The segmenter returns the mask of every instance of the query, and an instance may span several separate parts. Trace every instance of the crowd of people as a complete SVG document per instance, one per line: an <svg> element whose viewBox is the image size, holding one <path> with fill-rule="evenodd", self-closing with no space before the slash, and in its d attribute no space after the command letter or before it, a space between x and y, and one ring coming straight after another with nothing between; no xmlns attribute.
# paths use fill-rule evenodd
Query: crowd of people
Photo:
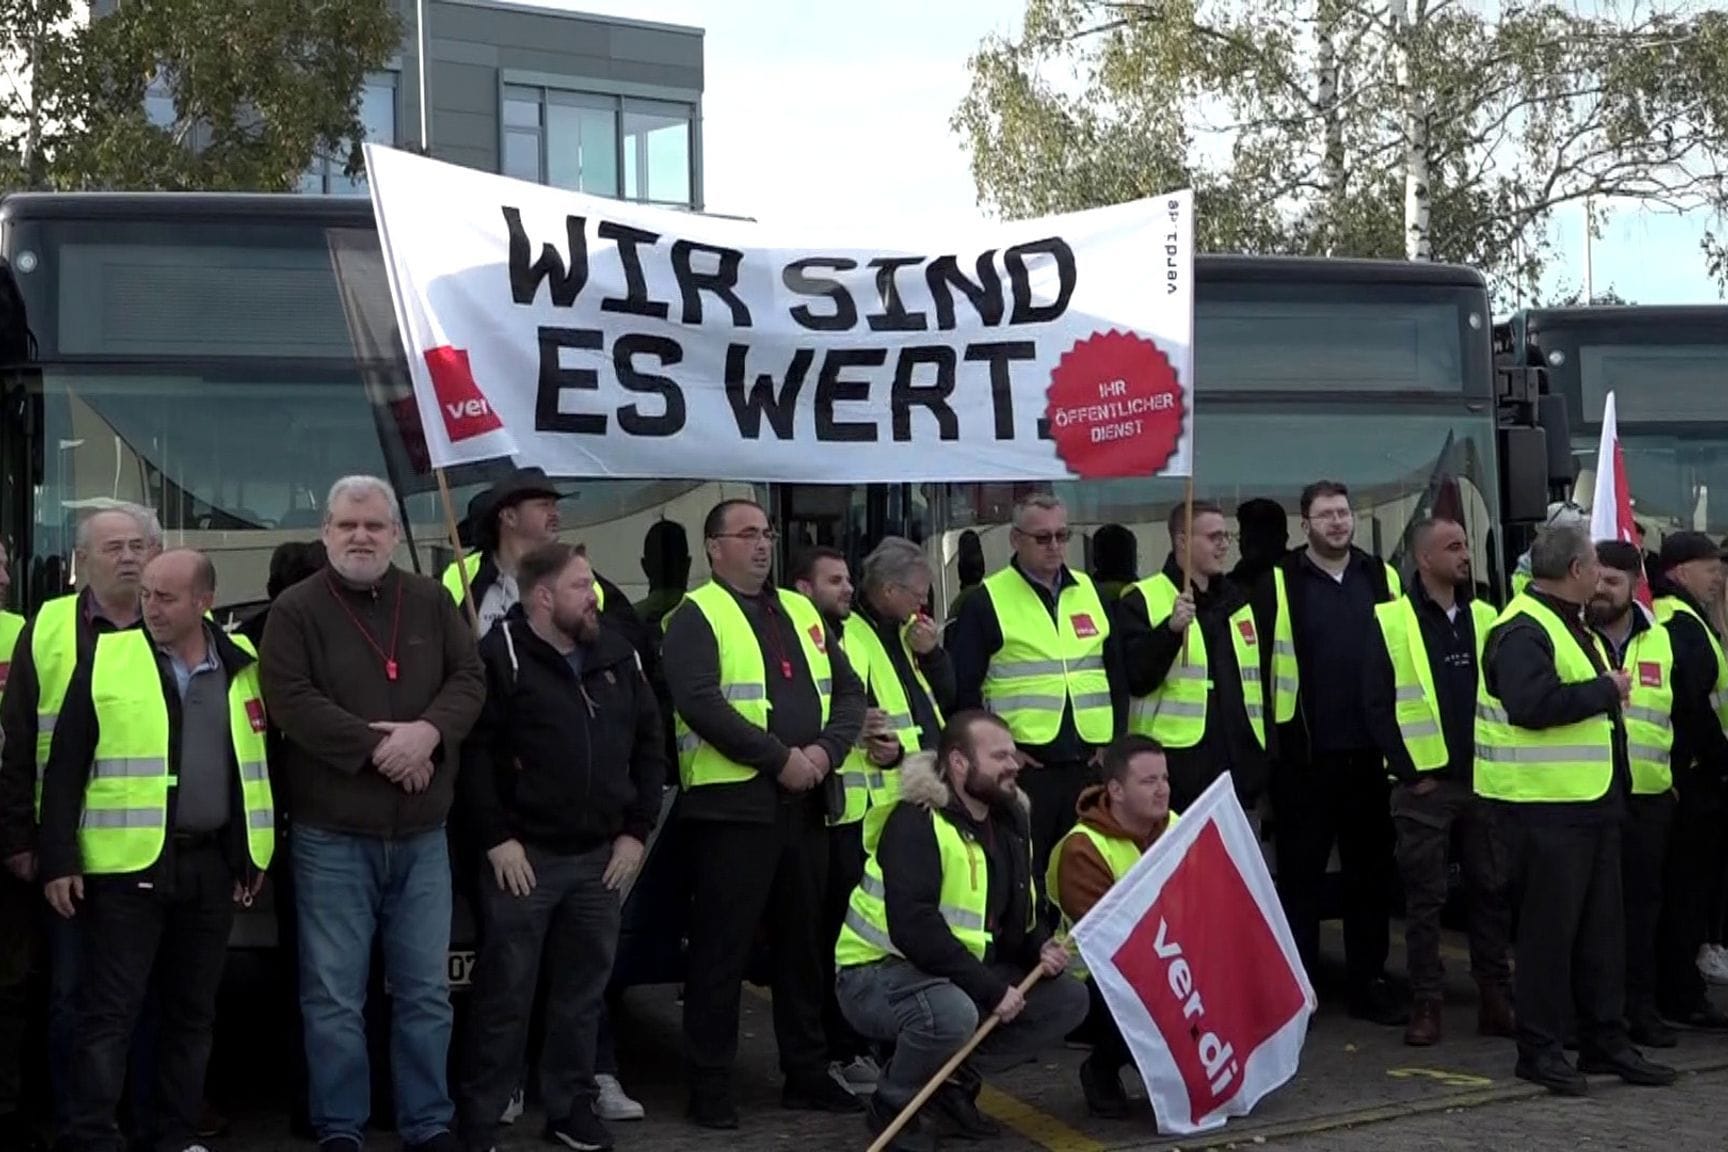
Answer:
<svg viewBox="0 0 1728 1152"><path fill-rule="evenodd" d="M347 476L330 489L321 539L277 551L267 609L232 632L216 625L217 572L207 555L164 547L154 514L130 504L87 514L76 536L82 588L0 624L10 663L1 703L0 1122L17 1148L36 1137L19 1121L25 982L39 943L50 974L48 1060L55 1139L71 1152L202 1152L212 1135L203 1093L232 921L272 880L302 1033L300 1118L325 1152L359 1152L373 1111L366 1010L382 955L395 1129L415 1152L486 1152L520 1115L532 1066L548 1141L595 1152L614 1146L609 1124L643 1116L618 1079L609 999L624 896L640 872L671 788L690 867L682 1042L692 1124L740 1129L735 1083L743 983L767 980L786 1109L858 1114L881 1135L988 1016L1001 1024L893 1137L900 1152L996 1133L978 1103L984 1077L1068 1040L1088 1046L1078 1085L1094 1116L1128 1117L1127 1044L1063 937L1206 788L1225 774L1274 842L1278 889L1303 963L1318 977L1323 896L1334 847L1343 867L1344 1009L1425 1047L1442 1041L1440 927L1453 855L1462 863L1480 1033L1516 1040L1516 1074L1563 1094L1587 1091L1586 1072L1663 1085L1675 1074L1639 1051L1675 1045L1675 1028L1728 1029L1707 988L1721 973L1728 753L1728 661L1711 613L1723 597L1724 552L1699 533L1671 533L1656 559L1558 522L1537 537L1504 610L1479 602L1464 526L1442 518L1413 525L1406 574L1358 548L1347 486L1319 480L1301 493L1302 544L1289 547L1285 510L1263 499L1236 508L1241 551L1222 506L1199 500L1171 511L1169 556L1151 577L1135 573L1132 534L1108 535L1099 579L1066 564L1074 534L1060 499L1031 494L1013 509L1010 563L990 574L963 548L966 589L945 629L929 616L933 570L918 543L890 536L853 567L834 549L804 547L775 586L776 527L752 500L721 501L700 528L711 579L692 589L683 529L659 525L644 547L651 595L635 606L560 534L555 485L523 469L469 507L470 554L434 580L397 567L401 505L384 480ZM476 908L481 929L468 1023L455 1053L446 960L455 895ZM1392 910L1402 884L1408 987L1388 975ZM751 971L764 933L770 963Z"/></svg>

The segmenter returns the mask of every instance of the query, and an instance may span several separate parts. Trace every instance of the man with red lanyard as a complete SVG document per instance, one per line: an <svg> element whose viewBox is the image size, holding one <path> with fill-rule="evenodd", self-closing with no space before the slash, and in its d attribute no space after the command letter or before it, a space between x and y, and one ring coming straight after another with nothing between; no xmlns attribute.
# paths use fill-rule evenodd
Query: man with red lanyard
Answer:
<svg viewBox="0 0 1728 1152"><path fill-rule="evenodd" d="M451 880L445 825L453 794L460 745L484 705L485 681L470 629L438 581L397 569L391 559L401 539L399 504L389 485L374 476L338 479L328 498L322 534L329 567L284 592L273 604L261 652L262 683L268 712L282 734L285 776L292 799L293 866L301 943L301 1005L310 1077L310 1117L323 1152L359 1152L371 1109L363 1008L374 938L380 935L393 1012L392 1068L397 1128L410 1152L459 1152L446 1073L452 1018L445 963L451 918Z"/></svg>

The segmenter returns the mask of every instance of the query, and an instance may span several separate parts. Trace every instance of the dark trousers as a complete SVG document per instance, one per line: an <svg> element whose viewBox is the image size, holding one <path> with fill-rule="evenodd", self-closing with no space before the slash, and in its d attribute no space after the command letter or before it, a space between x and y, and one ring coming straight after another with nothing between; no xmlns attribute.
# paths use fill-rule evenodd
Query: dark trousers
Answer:
<svg viewBox="0 0 1728 1152"><path fill-rule="evenodd" d="M876 1089L877 1105L892 1115L905 1106L976 1031L983 1017L978 1005L950 981L924 973L906 961L893 959L841 969L838 981L840 998L849 1018L863 1035L894 1046ZM1087 1016L1087 994L1080 982L1069 977L1041 980L1025 995L1025 1007L1011 1023L996 1027L978 1046L968 1061L983 1076L999 1073L1051 1050ZM1005 965L991 966L1004 979L1017 984L1025 972Z"/></svg>
<svg viewBox="0 0 1728 1152"><path fill-rule="evenodd" d="M1562 1039L1575 1019L1582 1054L1608 1057L1629 1047L1623 1020L1625 988L1625 952L1620 823L1562 823L1547 813L1536 816L1518 813L1516 804L1502 808L1520 901L1515 974L1518 1052L1521 1059L1563 1055Z"/></svg>
<svg viewBox="0 0 1728 1152"><path fill-rule="evenodd" d="M826 1045L822 1027L823 981L821 910L828 864L827 832L819 811L805 803L780 803L773 824L689 820L689 842L695 866L683 1022L685 1054L694 1092L728 1091L737 1053L742 984L758 925L766 924L772 952L772 1007L781 1070L790 1080L826 1076Z"/></svg>
<svg viewBox="0 0 1728 1152"><path fill-rule="evenodd" d="M25 1113L23 1087L24 1047L28 1030L30 998L29 983L37 934L37 915L43 898L35 887L17 879L8 871L0 871L0 1122ZM6 1135L6 1128L0 1125L0 1139Z"/></svg>
<svg viewBox="0 0 1728 1152"><path fill-rule="evenodd" d="M1672 792L1658 795L1631 795L1627 818L1623 827L1621 855L1625 942L1625 1004L1627 1019L1638 1022L1655 1016L1657 1009L1657 931L1663 900L1663 876L1675 804Z"/></svg>
<svg viewBox="0 0 1728 1152"><path fill-rule="evenodd" d="M1342 865L1344 933L1348 980L1354 994L1382 976L1388 956L1395 837L1382 758L1376 753L1351 753L1319 757L1309 765L1280 765L1273 778L1277 887L1302 961L1311 974L1317 970L1322 899L1331 850L1336 843Z"/></svg>
<svg viewBox="0 0 1728 1152"><path fill-rule="evenodd" d="M863 876L865 855L862 840L862 821L830 828L828 835L828 871L824 902L822 948L824 1000L823 1023L829 1060L845 1063L868 1053L868 1042L853 1029L840 1008L835 987L835 949L852 892Z"/></svg>
<svg viewBox="0 0 1728 1152"><path fill-rule="evenodd" d="M1079 796L1086 786L1097 781L1097 770L1083 761L1045 763L1038 767L1026 766L1019 774L1018 785L1026 794L1031 806L1030 825L1034 855L1034 875L1042 899L1049 901L1049 894L1042 891L1049 856L1055 845L1076 824L1076 807Z"/></svg>
<svg viewBox="0 0 1728 1152"><path fill-rule="evenodd" d="M79 1000L78 1043L72 1067L71 1116L66 1135L73 1152L121 1152L125 1147L116 1119L125 1084L129 1048L154 972L160 1015L157 1055L157 1148L176 1152L195 1140L214 1028L217 999L234 912L232 872L217 845L206 843L170 847L171 857L151 875L152 888L141 884L138 876L92 876L85 880L86 900L77 917L84 921L85 949Z"/></svg>
<svg viewBox="0 0 1728 1152"><path fill-rule="evenodd" d="M1409 978L1414 999L1441 1000L1444 989L1444 967L1440 955L1441 915L1447 898L1449 849L1456 829L1469 904L1468 923L1471 973L1479 983L1509 990L1510 907L1503 847L1494 829L1494 806L1477 798L1466 783L1433 778L1431 790L1419 795L1414 784L1394 787L1390 806L1396 835L1398 869L1405 891L1405 923Z"/></svg>
<svg viewBox="0 0 1728 1152"><path fill-rule="evenodd" d="M1728 799L1718 786L1696 778L1682 781L1669 833L1657 945L1657 999L1662 1013L1681 1019L1706 1003L1707 985L1696 965L1699 946L1719 939L1717 919L1719 892L1728 876Z"/></svg>
<svg viewBox="0 0 1728 1152"><path fill-rule="evenodd" d="M1090 1057L1095 1067L1107 1072L1116 1071L1132 1063L1132 1055L1096 981L1088 976L1085 983L1089 999L1089 1009L1085 1021L1086 1030L1091 1035L1093 1043Z"/></svg>
<svg viewBox="0 0 1728 1152"><path fill-rule="evenodd" d="M495 1140L499 1117L520 1082L543 955L547 966L546 1029L539 1064L541 1098L548 1117L558 1120L592 1106L597 1090L594 1080L598 1029L617 945L621 919L619 893L607 889L602 880L612 852L609 842L584 853L558 854L527 849L536 886L522 898L498 887L487 865L479 889L484 935L476 960L466 1050L457 1101L462 1129L471 1147L489 1148Z"/></svg>

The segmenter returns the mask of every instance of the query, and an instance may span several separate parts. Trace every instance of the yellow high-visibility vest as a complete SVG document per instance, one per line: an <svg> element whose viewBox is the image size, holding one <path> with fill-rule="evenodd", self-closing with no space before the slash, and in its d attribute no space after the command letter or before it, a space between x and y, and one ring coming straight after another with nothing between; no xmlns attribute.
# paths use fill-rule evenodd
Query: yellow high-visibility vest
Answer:
<svg viewBox="0 0 1728 1152"><path fill-rule="evenodd" d="M464 582L461 570L466 569L467 584L471 587L484 560L484 555L476 551L467 553L460 565L453 562L447 566L441 577L441 582L459 607L464 601ZM605 611L605 592L596 575L594 586L598 610ZM475 604L476 612L479 608L478 596Z"/></svg>
<svg viewBox="0 0 1728 1152"><path fill-rule="evenodd" d="M982 688L985 707L1005 721L1018 745L1035 746L1051 743L1059 734L1064 713L1072 705L1076 728L1082 741L1101 746L1113 738L1114 716L1103 648L1110 629L1109 618L1088 575L1074 571L1058 598L1056 619L1023 574L1010 566L990 576L981 586L993 605L1003 638L1002 647L992 655Z"/></svg>
<svg viewBox="0 0 1728 1152"><path fill-rule="evenodd" d="M888 714L888 724L907 754L921 749L925 734L914 719L907 693L889 653L872 624L855 612L843 623L842 646L855 673L864 683L867 692L873 692L879 708ZM866 848L879 836L881 819L869 821L869 813L878 810L885 812L898 795L898 772L886 770L870 761L862 745L851 750L840 768L846 804L842 815L828 822L835 827L866 821ZM935 710L938 726L942 723L941 711L902 630L898 638L915 681ZM928 733L932 739L940 733Z"/></svg>
<svg viewBox="0 0 1728 1152"><path fill-rule="evenodd" d="M732 593L720 584L711 581L688 594L685 604L704 615L715 637L719 658L719 686L724 697L743 718L766 732L770 717L767 689L767 672L759 639ZM674 714L681 786L685 789L744 781L757 776L757 770L730 760L692 731L681 713ZM794 625L808 668L819 696L822 724L829 718L831 690L831 662L827 652L823 620L812 602L798 593L776 588L780 605Z"/></svg>
<svg viewBox="0 0 1728 1152"><path fill-rule="evenodd" d="M1605 714L1573 723L1537 731L1512 725L1499 698L1489 691L1485 672L1479 679L1476 724L1475 792L1480 796L1510 802L1590 802L1605 795L1613 783L1613 720ZM1530 594L1516 596L1495 621L1496 628L1521 615L1529 616L1545 630L1555 653L1556 672L1564 684L1583 684L1602 676L1578 640L1557 614ZM1602 669L1611 666L1598 638L1592 637Z"/></svg>
<svg viewBox="0 0 1728 1152"><path fill-rule="evenodd" d="M1296 654L1287 584L1281 567L1273 567L1277 619L1274 624L1273 689L1273 711L1275 722L1282 724L1294 720L1300 689L1300 671ZM1395 568L1386 563L1385 568L1388 590L1385 602L1395 601L1403 595L1401 580Z"/></svg>
<svg viewBox="0 0 1728 1152"><path fill-rule="evenodd" d="M1186 656L1178 655L1161 684L1146 696L1132 700L1128 726L1129 733L1149 736L1168 748L1183 749L1197 746L1204 736L1209 692L1212 682L1208 646L1197 620L1190 626L1194 634L1184 645ZM1246 714L1258 745L1265 749L1264 698L1261 675L1259 641L1251 607L1245 603L1227 619ZM1179 594L1174 582L1161 572L1132 586L1146 602L1148 619L1154 626L1170 617Z"/></svg>
<svg viewBox="0 0 1728 1152"><path fill-rule="evenodd" d="M1403 743L1417 771L1432 771L1445 767L1449 758L1431 665L1413 602L1408 597L1376 606L1375 614L1381 639L1390 658L1394 674L1395 714ZM1485 641L1497 618L1494 608L1473 599L1469 604L1473 625L1478 680L1482 676L1481 664Z"/></svg>
<svg viewBox="0 0 1728 1152"><path fill-rule="evenodd" d="M1654 601L1654 610L1657 620L1665 626L1677 615L1686 615L1697 621L1708 639L1716 662L1715 684L1710 700L1719 723L1728 731L1728 657L1714 630L1706 620L1683 599L1673 596L1665 596Z"/></svg>
<svg viewBox="0 0 1728 1152"><path fill-rule="evenodd" d="M1665 624L1658 623L1634 636L1625 658L1625 670L1631 681L1630 699L1621 712L1626 731L1632 792L1639 795L1660 795L1672 789L1673 695L1672 675L1674 658L1671 637Z"/></svg>
<svg viewBox="0 0 1728 1152"><path fill-rule="evenodd" d="M158 860L166 839L169 792L176 782L170 762L169 713L152 643L145 630L129 629L98 638L91 676L91 690L100 732L90 770L78 836L85 874L126 874L146 870ZM275 819L266 759L266 726L256 661L231 676L228 691L230 729L237 766L249 857L258 870L267 869L274 853ZM246 638L234 635L231 639L249 654L255 654Z"/></svg>

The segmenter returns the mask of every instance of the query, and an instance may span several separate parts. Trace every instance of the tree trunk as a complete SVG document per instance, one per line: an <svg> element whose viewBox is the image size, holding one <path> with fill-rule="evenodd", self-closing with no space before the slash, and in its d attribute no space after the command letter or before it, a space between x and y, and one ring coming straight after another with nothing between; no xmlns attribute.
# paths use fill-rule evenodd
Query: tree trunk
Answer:
<svg viewBox="0 0 1728 1152"><path fill-rule="evenodd" d="M1336 41L1339 31L1339 0L1319 0L1316 7L1316 70L1317 88L1315 100L1322 126L1321 178L1325 208L1323 219L1331 222L1326 231L1323 255L1334 255L1336 232L1335 222L1341 219L1345 190L1345 158L1343 118L1339 103L1340 73Z"/></svg>
<svg viewBox="0 0 1728 1152"><path fill-rule="evenodd" d="M1410 16L1410 0L1391 0L1389 9L1391 50L1393 57L1395 86L1401 112L1405 187L1404 226L1406 258L1413 261L1430 261L1433 253L1430 223L1430 181L1426 100L1413 83L1411 75L1411 54L1415 31Z"/></svg>

